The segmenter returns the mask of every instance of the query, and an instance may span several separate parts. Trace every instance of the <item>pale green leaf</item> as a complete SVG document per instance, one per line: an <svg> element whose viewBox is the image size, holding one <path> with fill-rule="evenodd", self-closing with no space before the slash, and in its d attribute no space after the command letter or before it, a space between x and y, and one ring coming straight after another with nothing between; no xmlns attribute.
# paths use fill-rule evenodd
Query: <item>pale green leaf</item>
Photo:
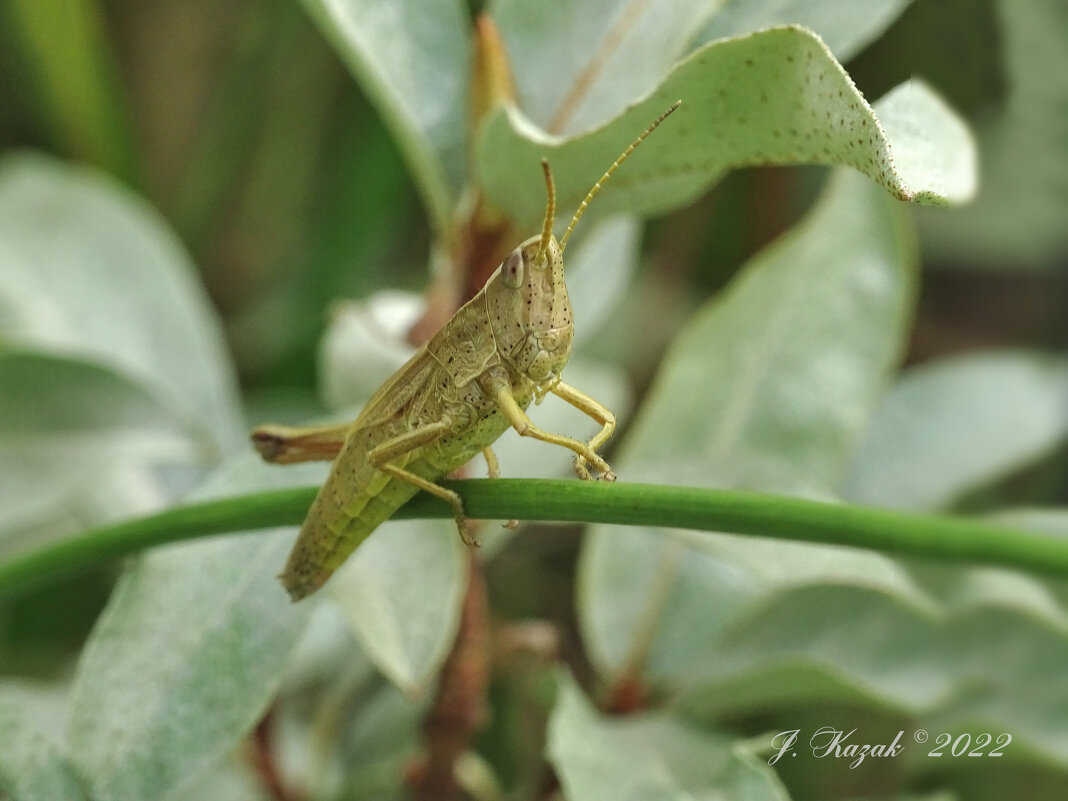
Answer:
<svg viewBox="0 0 1068 801"><path fill-rule="evenodd" d="M836 174L820 204L802 224L749 262L726 290L697 313L672 345L649 397L631 428L615 466L623 478L825 495L838 482L849 454L893 369L904 337L913 299L914 259L910 230L899 206L867 180L844 171ZM918 595L905 574L884 557L845 549L721 536L671 536L659 531L594 529L586 542L580 566L580 620L594 663L611 676L638 667L661 681L694 671L708 661L716 632L767 591L811 582L848 581L874 587L894 587L907 598ZM710 636L692 637L695 625Z"/></svg>
<svg viewBox="0 0 1068 801"><path fill-rule="evenodd" d="M202 430L190 431L164 400L115 371L99 365L32 351L0 348L0 510L0 555L40 544L44 538L69 533L87 520L104 520L153 510L164 502L167 494L150 468L160 465L195 465L204 460Z"/></svg>
<svg viewBox="0 0 1068 801"><path fill-rule="evenodd" d="M559 209L572 210L617 155L659 114L680 98L683 104L604 188L593 207L598 214L622 210L647 216L683 206L733 167L761 164L836 164L857 168L899 199L938 204L966 199L973 189L974 176L968 172L973 144L957 118L920 83L891 94L886 110L890 130L902 136L901 142L890 138L869 106L822 42L807 30L791 27L767 30L739 38L711 43L690 54L663 78L652 93L599 128L568 140L547 135L515 107L501 107L485 121L476 145L479 180L492 204L523 226L534 227L543 212L538 162L547 156L556 174ZM902 174L895 166L898 161L908 170Z"/></svg>
<svg viewBox="0 0 1068 801"><path fill-rule="evenodd" d="M990 517L1002 524L1054 534L1068 536L1068 509L1059 507L1055 508L1030 508L1010 509L999 512Z"/></svg>
<svg viewBox="0 0 1068 801"><path fill-rule="evenodd" d="M378 109L404 155L438 235L446 233L465 172L469 80L471 68L470 24L465 6L457 0L441 0L429 4L415 0L399 0L385 3L374 0L302 0Z"/></svg>
<svg viewBox="0 0 1068 801"><path fill-rule="evenodd" d="M578 234L567 252L566 273L568 291L578 319L575 329L576 348L581 352L582 346L617 314L638 262L640 242L640 227L637 219L627 216L618 216L601 221Z"/></svg>
<svg viewBox="0 0 1068 801"><path fill-rule="evenodd" d="M969 692L962 693L956 703L939 712L936 722L952 731L1011 732L1013 755L1019 758L1026 753L1044 760L1055 760L1062 768L1068 764L1068 732L1062 724L1068 712L1068 683L1061 668L1068 656L1068 629L1019 610L976 607L954 620L946 635L954 644L959 668Z"/></svg>
<svg viewBox="0 0 1068 801"><path fill-rule="evenodd" d="M86 797L71 766L57 743L56 732L51 730L48 725L52 703L30 688L17 685L2 685L0 689L0 798L10 798L14 801L84 801Z"/></svg>
<svg viewBox="0 0 1068 801"><path fill-rule="evenodd" d="M377 667L404 691L415 697L424 692L448 654L455 638L467 579L466 553L452 521L417 521L390 521L379 528L340 569L329 585L329 592L339 603L368 656Z"/></svg>
<svg viewBox="0 0 1068 801"><path fill-rule="evenodd" d="M851 448L896 364L912 308L916 265L911 229L901 207L862 178L844 171L836 173L817 206L803 222L748 262L728 287L694 316L672 344L651 393L626 440L622 459L640 461L661 460L668 471L676 461L693 459L701 468L686 483L822 494L835 486Z"/></svg>
<svg viewBox="0 0 1068 801"><path fill-rule="evenodd" d="M65 355L98 361L124 374L167 403L190 429L201 427L205 448L215 448L217 457L232 445L239 433L235 383L219 325L188 257L158 215L141 200L102 174L37 155L23 154L7 157L0 166L0 341L47 349Z"/></svg>
<svg viewBox="0 0 1068 801"><path fill-rule="evenodd" d="M335 308L319 347L320 392L329 407L338 411L360 406L413 355L416 350L405 340L405 334L418 319L424 307L424 301L416 294L386 290L360 301L339 303Z"/></svg>
<svg viewBox="0 0 1068 801"><path fill-rule="evenodd" d="M420 755L420 728L434 699L429 693L415 700L391 685L383 684L367 692L362 693L351 701L351 711L337 739L337 752L343 792L333 797L386 799L401 801L410 797L404 785L404 776Z"/></svg>
<svg viewBox="0 0 1068 801"><path fill-rule="evenodd" d="M1012 733L1012 756L1068 764L1068 740L1061 724L1068 705L1068 684L1059 679L1058 666L1068 652L1068 631L1062 613L1056 621L1023 606L1014 608L986 597L947 613L903 604L893 595L840 586L804 588L770 597L767 602L738 619L718 642L717 656L698 684L676 702L688 714L715 719L728 715L781 708L785 705L876 707L906 715L928 731Z"/></svg>
<svg viewBox="0 0 1068 801"><path fill-rule="evenodd" d="M94 801L135 801L168 796L219 762L255 724L277 691L290 654L303 632L313 604L292 605L276 578L296 533L290 529L239 535L157 549L139 559L121 578L82 655L75 684L67 740L68 753L90 788ZM215 478L202 497L291 484L301 474L321 476L321 467L272 469L249 455Z"/></svg>
<svg viewBox="0 0 1068 801"><path fill-rule="evenodd" d="M926 510L945 508L965 492L1002 477L1043 456L1068 437L1068 360L1034 353L1006 352L973 355L925 364L908 371L880 404L853 458L840 494L859 504Z"/></svg>
<svg viewBox="0 0 1068 801"><path fill-rule="evenodd" d="M925 199L917 196L914 200L936 202L941 198L956 204L971 200L977 189L977 151L971 133L965 124L941 98L921 81L911 80L900 85L888 93L874 105L886 137L893 147L894 167L898 180L905 186L924 187Z"/></svg>
<svg viewBox="0 0 1068 801"><path fill-rule="evenodd" d="M917 713L952 699L958 688L957 680L959 652L955 653L943 624L944 617L932 606L906 602L896 593L839 585L801 587L767 595L763 601L736 615L727 629L705 643L705 662L678 703L691 714L714 719L734 713L767 710L795 704L864 704Z"/></svg>
<svg viewBox="0 0 1068 801"><path fill-rule="evenodd" d="M723 7L710 21L698 38L701 42L748 33L758 29L786 24L797 24L810 29L820 36L839 61L845 62L882 33L913 0L866 0L862 2L842 2L835 0L728 0Z"/></svg>
<svg viewBox="0 0 1068 801"><path fill-rule="evenodd" d="M772 770L724 734L692 728L663 714L651 713L614 719L599 716L571 679L564 677L550 724L548 753L568 798L578 801L673 801L680 799L711 801L728 798L738 801L786 801L789 797Z"/></svg>
<svg viewBox="0 0 1068 801"><path fill-rule="evenodd" d="M254 766L242 753L237 753L221 765L206 773L195 778L166 800L169 801L242 801L275 801L266 794L261 776L254 772Z"/></svg>
<svg viewBox="0 0 1068 801"><path fill-rule="evenodd" d="M516 85L517 103L527 117L552 134L574 134L605 122L625 106L652 91L662 76L687 52L696 33L724 0L643 0L543 0L534 4L523 0L495 0L489 12L500 30Z"/></svg>

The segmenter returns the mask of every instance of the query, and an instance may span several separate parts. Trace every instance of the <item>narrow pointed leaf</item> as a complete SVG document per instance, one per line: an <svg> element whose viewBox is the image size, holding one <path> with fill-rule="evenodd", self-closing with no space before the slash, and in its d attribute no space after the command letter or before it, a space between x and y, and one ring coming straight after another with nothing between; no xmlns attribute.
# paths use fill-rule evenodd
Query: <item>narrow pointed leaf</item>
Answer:
<svg viewBox="0 0 1068 801"><path fill-rule="evenodd" d="M470 64L469 23L464 5L456 0L445 0L428 4L414 0L383 3L372 0L302 0L376 106L400 146L438 234L445 233L464 173Z"/></svg>

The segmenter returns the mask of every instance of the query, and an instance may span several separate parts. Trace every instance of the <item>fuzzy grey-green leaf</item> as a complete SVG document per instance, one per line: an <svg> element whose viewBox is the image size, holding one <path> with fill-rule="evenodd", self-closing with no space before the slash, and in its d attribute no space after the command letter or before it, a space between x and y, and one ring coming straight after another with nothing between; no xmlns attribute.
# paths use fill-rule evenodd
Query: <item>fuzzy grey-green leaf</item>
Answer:
<svg viewBox="0 0 1068 801"><path fill-rule="evenodd" d="M122 577L84 649L75 680L66 748L95 801L130 801L164 797L222 760L262 715L278 688L290 654L303 632L311 605L292 605L275 577L296 532L290 528L248 536L236 535L157 549L140 558ZM206 497L273 485L290 486L305 467L322 479L320 465L297 466L286 471L273 471L250 454L217 476L201 495Z"/></svg>
<svg viewBox="0 0 1068 801"><path fill-rule="evenodd" d="M931 510L944 508L967 490L1000 478L1049 452L1068 437L1068 360L1029 352L1000 352L974 355L925 364L906 372L880 405L846 473L841 495L853 502L897 508Z"/></svg>
<svg viewBox="0 0 1068 801"><path fill-rule="evenodd" d="M71 766L55 739L55 732L50 730L54 709L43 709L55 706L53 699L42 700L40 693L15 684L2 684L0 688L0 798L15 801L84 801L86 797Z"/></svg>
<svg viewBox="0 0 1068 801"><path fill-rule="evenodd" d="M599 716L571 679L564 676L550 724L548 753L568 797L585 801L675 801L682 798L703 801L730 798L739 801L787 801L788 795L771 768L744 750L729 736L688 726L660 712L613 719Z"/></svg>
<svg viewBox="0 0 1068 801"><path fill-rule="evenodd" d="M812 495L827 495L838 481L852 447L889 378L901 348L913 300L915 259L911 231L902 207L861 176L840 170L833 178L820 205L798 227L755 257L722 293L697 314L676 339L615 463L621 475L637 480L713 485ZM801 582L852 579L910 594L907 577L882 557L832 548L706 536L678 542L662 533L643 530L627 533L628 548L619 548L616 532L596 527L585 542L580 568L580 617L594 663L611 676L638 664L662 678L690 672L702 663L714 641L690 637L695 618L711 634L764 592ZM723 595L709 608L710 585ZM681 549L674 563L666 557Z"/></svg>
<svg viewBox="0 0 1068 801"><path fill-rule="evenodd" d="M239 437L236 388L222 333L202 287L195 281L195 269L175 237L149 205L109 178L85 167L73 167L43 156L25 153L6 157L0 167L0 309L9 309L0 319L0 340L100 362L141 384L173 408L175 416L202 437L205 450L218 458Z"/></svg>
<svg viewBox="0 0 1068 801"><path fill-rule="evenodd" d="M388 522L349 559L329 586L329 592L338 601L371 661L396 684L410 695L417 696L426 689L447 655L455 637L467 574L466 555L450 521L417 520Z"/></svg>

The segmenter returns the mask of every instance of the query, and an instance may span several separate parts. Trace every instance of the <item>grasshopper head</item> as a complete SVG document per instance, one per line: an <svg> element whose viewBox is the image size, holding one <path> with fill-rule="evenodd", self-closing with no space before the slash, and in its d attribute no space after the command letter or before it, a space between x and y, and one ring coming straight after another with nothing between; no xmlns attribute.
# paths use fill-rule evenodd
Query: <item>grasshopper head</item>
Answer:
<svg viewBox="0 0 1068 801"><path fill-rule="evenodd" d="M485 290L490 322L499 351L510 366L530 378L539 388L547 389L559 381L560 374L570 355L573 338L573 316L563 273L563 253L570 235L591 201L615 171L659 124L679 107L682 101L677 101L630 144L592 187L580 204L560 241L552 233L555 211L555 188L547 160L542 160L547 192L546 212L542 233L525 241L509 254L487 284Z"/></svg>
<svg viewBox="0 0 1068 801"><path fill-rule="evenodd" d="M563 253L558 241L550 232L548 237L538 236L526 240L507 256L486 286L487 304L494 336L502 356L512 368L528 377L539 386L555 383L570 355L573 336L573 316L563 273Z"/></svg>

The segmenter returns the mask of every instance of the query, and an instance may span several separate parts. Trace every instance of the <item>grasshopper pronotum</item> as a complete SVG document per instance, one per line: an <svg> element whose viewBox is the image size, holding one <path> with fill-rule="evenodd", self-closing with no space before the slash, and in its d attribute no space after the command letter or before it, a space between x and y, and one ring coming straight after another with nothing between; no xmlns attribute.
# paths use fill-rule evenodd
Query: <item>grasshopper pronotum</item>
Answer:
<svg viewBox="0 0 1068 801"><path fill-rule="evenodd" d="M541 233L525 241L509 254L480 290L403 366L376 391L353 423L296 429L268 424L255 429L250 437L264 460L282 464L313 460L335 460L331 472L312 505L280 579L295 602L320 588L339 565L383 522L420 489L450 503L461 539L470 546L476 544L468 531L460 496L436 482L483 451L492 477L499 471L490 446L511 426L517 433L573 450L573 469L581 479L590 479L589 464L607 481L616 477L597 450L612 436L615 416L595 400L561 381L560 375L570 355L573 336L572 310L564 280L563 252L574 227L601 186L646 137L680 105L678 101L662 114L618 157L585 196L559 242L553 234L556 192L548 162L542 161L547 190L546 215ZM587 442L540 430L524 413L532 400L553 393L601 424L601 430Z"/></svg>

